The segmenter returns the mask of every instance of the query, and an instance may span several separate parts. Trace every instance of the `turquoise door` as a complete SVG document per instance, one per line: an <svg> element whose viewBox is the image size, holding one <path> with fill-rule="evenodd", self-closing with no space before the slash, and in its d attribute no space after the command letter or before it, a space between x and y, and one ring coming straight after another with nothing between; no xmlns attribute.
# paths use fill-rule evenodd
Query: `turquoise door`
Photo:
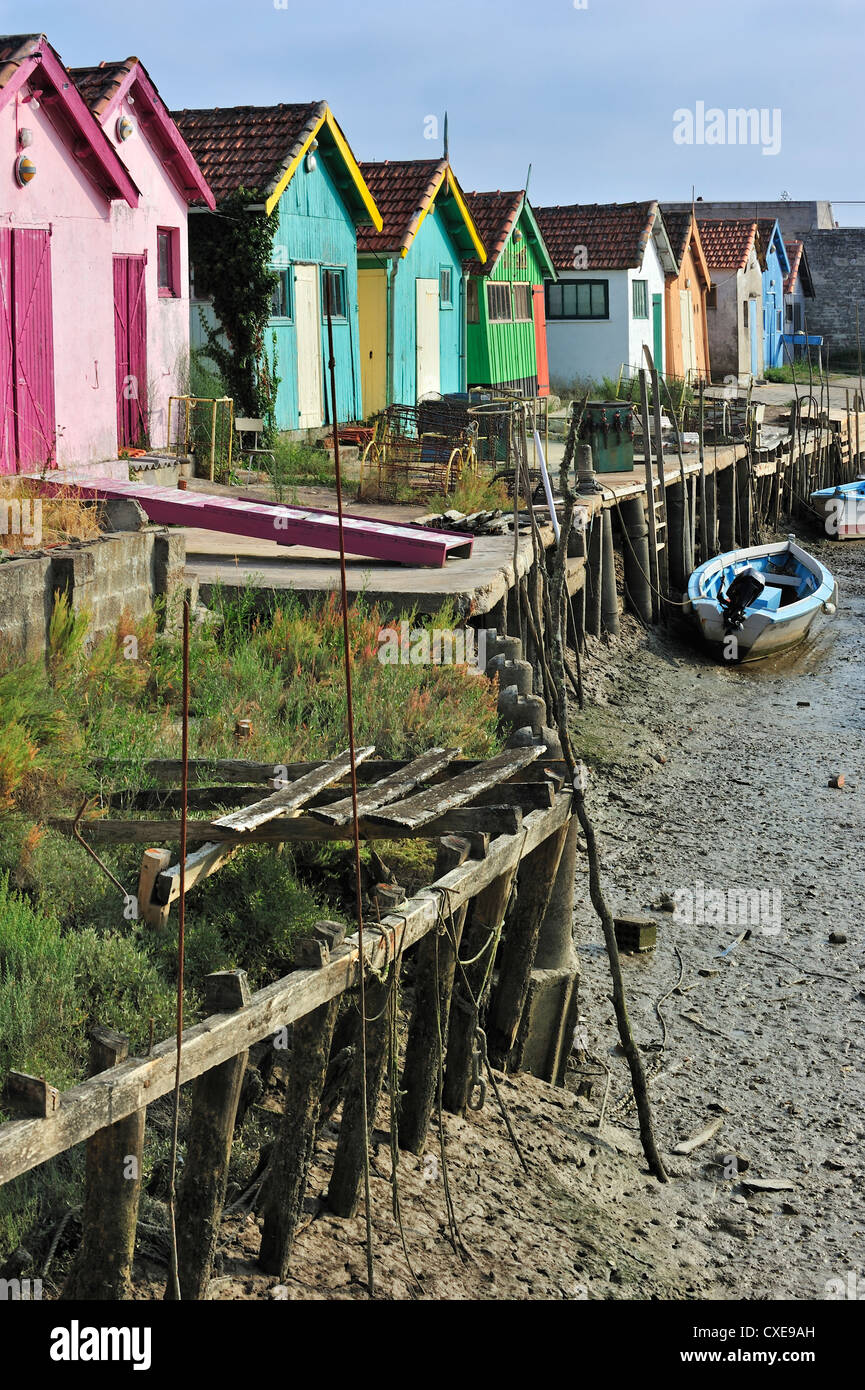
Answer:
<svg viewBox="0 0 865 1390"><path fill-rule="evenodd" d="M757 332L757 301L752 297L749 301L749 325L750 347L750 369L752 376L756 377L758 373L758 354L757 349L758 345Z"/></svg>
<svg viewBox="0 0 865 1390"><path fill-rule="evenodd" d="M663 325L662 294L653 294L652 299L653 333L653 356L655 368L659 371L664 371L663 352Z"/></svg>

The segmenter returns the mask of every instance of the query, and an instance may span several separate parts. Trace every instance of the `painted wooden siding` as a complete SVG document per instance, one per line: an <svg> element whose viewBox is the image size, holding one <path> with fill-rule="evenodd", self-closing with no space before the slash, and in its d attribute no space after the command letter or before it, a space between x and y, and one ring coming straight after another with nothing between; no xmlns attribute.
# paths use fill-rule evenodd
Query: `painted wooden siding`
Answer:
<svg viewBox="0 0 865 1390"><path fill-rule="evenodd" d="M763 338L764 368L782 366L784 361L783 345L781 339L784 332L784 300L783 285L785 273L780 262L774 238L766 256L766 268L762 276L763 310L764 327ZM781 321L780 327L778 323L779 314Z"/></svg>
<svg viewBox="0 0 865 1390"><path fill-rule="evenodd" d="M489 281L526 283L543 286L544 279L543 270L530 242L522 217L517 224L523 232L522 243L514 243L513 233L508 239L499 262L489 277L477 277L478 291L479 323L467 325L468 357L468 382L474 385L503 385L537 378L537 367L534 324L532 320L516 322L488 322L486 285Z"/></svg>
<svg viewBox="0 0 865 1390"><path fill-rule="evenodd" d="M334 321L334 350L336 362L337 415L341 423L363 418L359 352L356 230L333 181L319 156L315 170L309 172L303 163L290 182L278 204L278 226L274 241L275 264L309 263L345 270L347 319ZM272 321L266 345L269 357L273 354L273 334L276 334L277 372L281 379L277 395L277 426L282 430L298 429L297 354L295 324L281 319ZM321 374L324 381L327 352L326 323L323 316ZM324 398L329 402L329 384Z"/></svg>
<svg viewBox="0 0 865 1390"><path fill-rule="evenodd" d="M677 276L667 276L665 290L666 350L666 372L672 376L681 377L684 373L684 354L680 299L680 292L690 289L692 304L694 340L697 375L706 379L710 379L707 318L706 313L706 293L689 242Z"/></svg>
<svg viewBox="0 0 865 1390"><path fill-rule="evenodd" d="M404 259L397 261L398 268L393 282L393 402L415 404L417 397L416 357L416 283L418 279L438 279L441 267L451 267L452 309L440 309L439 322L440 392L444 394L462 390L461 353L461 264L457 253L436 209L426 216Z"/></svg>

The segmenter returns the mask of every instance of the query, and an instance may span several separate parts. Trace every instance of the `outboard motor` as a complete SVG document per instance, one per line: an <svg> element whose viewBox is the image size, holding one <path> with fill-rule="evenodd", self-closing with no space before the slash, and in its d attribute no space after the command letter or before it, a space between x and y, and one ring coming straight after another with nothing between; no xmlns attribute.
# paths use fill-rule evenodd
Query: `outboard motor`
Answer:
<svg viewBox="0 0 865 1390"><path fill-rule="evenodd" d="M724 616L724 629L727 634L740 630L744 622L745 610L762 592L765 586L764 576L755 567L748 565L736 575L729 585L725 595L719 597Z"/></svg>

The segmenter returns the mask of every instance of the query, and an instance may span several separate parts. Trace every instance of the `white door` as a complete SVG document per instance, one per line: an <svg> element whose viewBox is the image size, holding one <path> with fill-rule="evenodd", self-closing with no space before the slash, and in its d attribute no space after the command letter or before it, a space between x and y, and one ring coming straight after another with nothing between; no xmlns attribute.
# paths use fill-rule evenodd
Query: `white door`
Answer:
<svg viewBox="0 0 865 1390"><path fill-rule="evenodd" d="M298 264L294 274L298 397L298 428L317 428L323 424L321 342L321 320L319 302L319 266Z"/></svg>
<svg viewBox="0 0 865 1390"><path fill-rule="evenodd" d="M437 279L417 279L416 284L416 398L420 400L431 394L437 394L440 390L439 298L439 283Z"/></svg>
<svg viewBox="0 0 865 1390"><path fill-rule="evenodd" d="M683 365L686 377L696 373L697 364L696 359L692 298L690 289L680 290L680 307L682 342Z"/></svg>

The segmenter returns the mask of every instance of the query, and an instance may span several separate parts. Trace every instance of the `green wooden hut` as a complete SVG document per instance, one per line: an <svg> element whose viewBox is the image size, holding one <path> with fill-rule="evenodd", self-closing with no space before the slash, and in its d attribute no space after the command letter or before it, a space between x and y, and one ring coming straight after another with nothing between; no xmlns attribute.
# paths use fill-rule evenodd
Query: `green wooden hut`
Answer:
<svg viewBox="0 0 865 1390"><path fill-rule="evenodd" d="M467 206L488 253L485 261L471 263L467 289L467 374L469 387L510 388L525 396L549 395L544 290L544 281L556 278L554 267L524 190L515 192L477 192L465 194Z"/></svg>

